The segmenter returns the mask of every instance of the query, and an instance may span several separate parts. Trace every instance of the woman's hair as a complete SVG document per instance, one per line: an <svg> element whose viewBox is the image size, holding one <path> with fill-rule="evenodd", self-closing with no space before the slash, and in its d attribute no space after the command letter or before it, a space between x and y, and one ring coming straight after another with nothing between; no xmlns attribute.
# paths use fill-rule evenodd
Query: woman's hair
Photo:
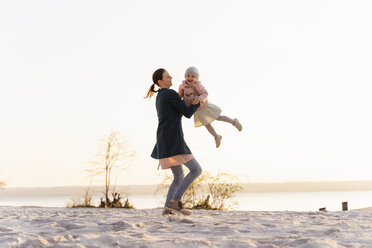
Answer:
<svg viewBox="0 0 372 248"><path fill-rule="evenodd" d="M153 83L150 87L145 97L146 98L150 98L152 97L154 93L158 92L158 90L155 90L155 84L159 86L158 84L158 80L162 80L163 78L163 74L165 71L166 70L162 68L158 68L153 74L152 77Z"/></svg>

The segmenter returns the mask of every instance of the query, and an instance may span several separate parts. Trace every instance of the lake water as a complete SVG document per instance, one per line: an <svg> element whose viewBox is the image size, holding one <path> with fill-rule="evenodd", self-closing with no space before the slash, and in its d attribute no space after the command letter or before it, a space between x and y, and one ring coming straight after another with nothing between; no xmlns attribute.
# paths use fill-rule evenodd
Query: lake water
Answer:
<svg viewBox="0 0 372 248"><path fill-rule="evenodd" d="M338 211L342 210L342 202L347 201L350 209L355 209L368 207L372 207L372 191L341 191L336 192L287 192L265 193L244 193L238 194L234 200L238 202L238 206L234 209L238 210L261 211L318 211L319 208L324 207L332 211ZM64 197L0 197L0 205L5 206L31 206L54 207L65 207L75 197ZM139 209L148 208L154 208L162 206L160 198L153 195L129 195L129 202ZM93 204L98 205L99 199L94 197Z"/></svg>

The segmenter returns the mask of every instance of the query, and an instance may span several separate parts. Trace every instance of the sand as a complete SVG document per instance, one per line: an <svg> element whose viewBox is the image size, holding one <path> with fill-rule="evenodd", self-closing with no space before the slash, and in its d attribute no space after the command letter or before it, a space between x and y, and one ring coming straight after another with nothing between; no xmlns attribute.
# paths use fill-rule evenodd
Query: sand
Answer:
<svg viewBox="0 0 372 248"><path fill-rule="evenodd" d="M57 208L23 207L8 207L2 206L0 210L0 247L164 247L295 247L372 247L372 211L328 212L258 211L216 211L194 210L193 215L188 217L180 215L172 216L161 216L161 209L79 209Z"/></svg>

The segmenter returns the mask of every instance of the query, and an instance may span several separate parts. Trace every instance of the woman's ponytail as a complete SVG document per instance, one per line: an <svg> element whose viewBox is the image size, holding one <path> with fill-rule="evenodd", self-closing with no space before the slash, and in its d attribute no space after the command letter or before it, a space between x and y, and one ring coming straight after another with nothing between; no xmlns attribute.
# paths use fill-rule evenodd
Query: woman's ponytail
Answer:
<svg viewBox="0 0 372 248"><path fill-rule="evenodd" d="M158 81L163 79L163 74L165 70L166 69L160 68L155 71L152 76L153 83L150 87L145 97L143 98L151 98L154 94L155 93L159 91L160 90L155 90L155 85L158 85Z"/></svg>
<svg viewBox="0 0 372 248"><path fill-rule="evenodd" d="M150 87L145 97L143 98L151 98L154 94L155 93L159 90L156 90L155 92L155 83L153 83Z"/></svg>

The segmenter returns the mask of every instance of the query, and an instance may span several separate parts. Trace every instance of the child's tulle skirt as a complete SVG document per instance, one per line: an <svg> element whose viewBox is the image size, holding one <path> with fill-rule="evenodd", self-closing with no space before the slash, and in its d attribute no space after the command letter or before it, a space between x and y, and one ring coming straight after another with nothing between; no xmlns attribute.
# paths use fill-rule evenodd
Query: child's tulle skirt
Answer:
<svg viewBox="0 0 372 248"><path fill-rule="evenodd" d="M217 119L222 111L219 107L209 102L207 106L203 109L194 113L194 123L195 127L205 126L206 125Z"/></svg>

